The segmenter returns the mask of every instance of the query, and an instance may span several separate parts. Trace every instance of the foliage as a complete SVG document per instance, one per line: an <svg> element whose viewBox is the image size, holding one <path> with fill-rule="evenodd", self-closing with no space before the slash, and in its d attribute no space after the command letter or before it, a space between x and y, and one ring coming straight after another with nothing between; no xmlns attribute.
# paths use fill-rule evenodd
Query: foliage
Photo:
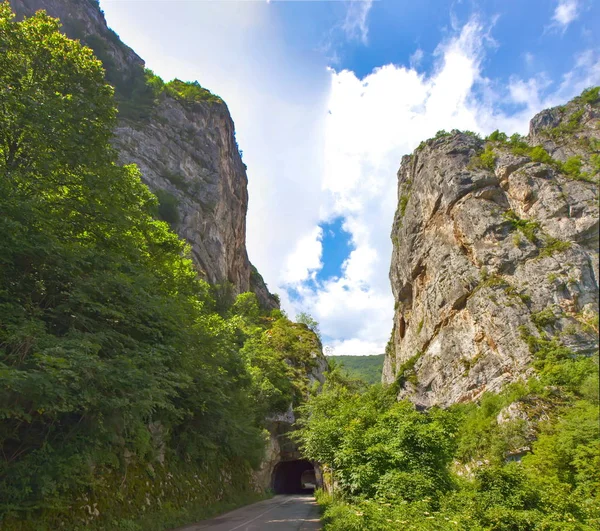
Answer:
<svg viewBox="0 0 600 531"><path fill-rule="evenodd" d="M556 253L560 253L566 251L572 246L571 242L562 240L549 236L545 236L542 248L539 255L540 258L552 256Z"/></svg>
<svg viewBox="0 0 600 531"><path fill-rule="evenodd" d="M495 164L497 158L493 150L492 144L487 144L482 152L476 156L472 159L469 165L470 168L480 168L490 170L494 170Z"/></svg>
<svg viewBox="0 0 600 531"><path fill-rule="evenodd" d="M302 324L307 325L308 329L315 333L320 340L321 337L319 329L318 322L309 314L304 312L300 312L296 317L296 322Z"/></svg>
<svg viewBox="0 0 600 531"><path fill-rule="evenodd" d="M593 104L597 102L599 98L600 90L600 86L595 86L597 87L592 87L585 89L579 97L583 103L589 104Z"/></svg>
<svg viewBox="0 0 600 531"><path fill-rule="evenodd" d="M582 166L582 161L580 156L574 156L567 159L562 165L562 171L568 175L574 177L580 175Z"/></svg>
<svg viewBox="0 0 600 531"><path fill-rule="evenodd" d="M539 223L534 221L522 219L512 210L508 210L503 213L503 218L510 224L511 230L519 230L530 242L535 243L536 239L536 235L540 227Z"/></svg>
<svg viewBox="0 0 600 531"><path fill-rule="evenodd" d="M531 314L531 320L534 324L540 331L544 328L552 325L558 320L551 306L548 307L538 312Z"/></svg>
<svg viewBox="0 0 600 531"><path fill-rule="evenodd" d="M417 353L405 361L401 364L397 371L396 378L397 384L401 387L406 383L404 382L409 382L415 385L417 384L417 377L414 368L416 364L422 355L421 351Z"/></svg>
<svg viewBox="0 0 600 531"><path fill-rule="evenodd" d="M341 365L342 370L346 370L349 376L363 381L368 384L375 384L380 383L385 354L378 355L368 355L364 356L346 355L338 355L330 357L329 360L332 360Z"/></svg>
<svg viewBox="0 0 600 531"><path fill-rule="evenodd" d="M109 29L105 35L93 34L87 34L84 28L75 21L66 21L64 26L68 35L79 40L84 44L92 49L96 57L101 60L105 70L106 79L115 89L115 94L120 117L134 121L146 120L150 117L159 100L162 95L168 95L184 103L202 102L217 103L223 103L220 98L201 86L197 81L191 82L186 82L176 79L166 83L151 70L138 63L128 64L125 68L114 60L114 48L120 49L126 56L128 51L115 32Z"/></svg>
<svg viewBox="0 0 600 531"><path fill-rule="evenodd" d="M524 328L523 333L531 348L537 375L526 382L512 384L498 394L485 393L477 403L458 404L445 411L435 409L419 412L409 402L395 402L396 388L375 386L365 389L353 387L336 373L328 377L321 394L313 396L302 409L300 439L305 455L324 464L334 485L331 493L319 492L317 499L323 510L323 522L326 530L394 530L398 529L433 530L460 529L464 530L591 531L600 523L600 483L596 472L600 464L600 429L598 425L598 360L576 354L553 338L532 334ZM548 311L535 315L541 327L552 320ZM511 456L528 452L521 462L510 461ZM542 416L547 421L534 422Z"/></svg>
<svg viewBox="0 0 600 531"><path fill-rule="evenodd" d="M155 194L158 200L157 213L158 218L168 223L172 226L176 225L180 222L179 216L178 201L176 197L166 190L160 189L155 192Z"/></svg>
<svg viewBox="0 0 600 531"><path fill-rule="evenodd" d="M178 79L174 79L164 85L166 93L184 102L197 102L206 101L216 103L222 103L221 98L212 94L211 92L201 86L197 81L191 82L185 82Z"/></svg>
<svg viewBox="0 0 600 531"><path fill-rule="evenodd" d="M402 194L400 198L399 203L400 217L404 217L410 196L410 193L406 194Z"/></svg>
<svg viewBox="0 0 600 531"><path fill-rule="evenodd" d="M182 463L156 464L144 467L141 463L129 462L125 475L117 472L104 474L92 492L84 493L66 517L60 512L46 512L40 517L26 520L11 518L5 519L0 526L5 531L52 531L63 528L75 531L91 530L138 531L162 531L208 518L261 499L266 496L251 489L250 470L240 462L220 463L214 462L201 465Z"/></svg>
<svg viewBox="0 0 600 531"><path fill-rule="evenodd" d="M442 411L434 410L427 413L419 413L410 402L396 402L394 390L376 385L369 387L365 392L346 386L336 374L333 379L327 382L321 393L313 396L301 410L303 414L300 424L299 437L305 456L330 466L339 490L348 495L363 495L386 499L400 498L410 500L449 488L450 482L447 467L450 461L454 445L452 435L456 427L452 417Z"/></svg>
<svg viewBox="0 0 600 531"><path fill-rule="evenodd" d="M548 164L552 164L553 160L546 150L541 146L535 146L529 149L528 156L535 162L545 163Z"/></svg>
<svg viewBox="0 0 600 531"><path fill-rule="evenodd" d="M508 137L505 133L498 131L500 130L494 130L487 138L486 136L486 141L495 142L499 142L504 143L508 141Z"/></svg>
<svg viewBox="0 0 600 531"><path fill-rule="evenodd" d="M209 285L198 278L185 245L156 214L174 224L176 207L163 192L154 196L142 182L136 166L119 166L110 142L116 116L112 87L106 83L102 66L89 49L61 35L58 22L42 13L15 23L7 2L0 4L0 244L0 520L14 529L76 528L100 507L103 529L110 525L102 518L128 518L117 514L118 506L134 496L138 512L156 487L151 478L166 476L187 471L225 473L235 464L236 488L204 488L199 507L214 504L219 496L235 496L248 481L250 467L258 465L264 452L264 414L285 409L306 394L307 375L321 346L316 336L304 326L292 323L280 313L273 317L260 313L254 294L218 301ZM164 495L164 513L182 511L192 500L192 488L184 494ZM150 475L136 487L130 481Z"/></svg>

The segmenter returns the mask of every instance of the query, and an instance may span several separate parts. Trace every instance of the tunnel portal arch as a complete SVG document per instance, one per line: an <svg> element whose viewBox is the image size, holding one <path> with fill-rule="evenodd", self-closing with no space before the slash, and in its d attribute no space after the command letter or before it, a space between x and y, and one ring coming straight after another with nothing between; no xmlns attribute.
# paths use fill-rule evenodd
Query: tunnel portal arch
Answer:
<svg viewBox="0 0 600 531"><path fill-rule="evenodd" d="M284 461L278 463L273 470L272 479L272 488L275 494L293 494L312 493L317 483L315 467L310 461L303 459L298 460Z"/></svg>

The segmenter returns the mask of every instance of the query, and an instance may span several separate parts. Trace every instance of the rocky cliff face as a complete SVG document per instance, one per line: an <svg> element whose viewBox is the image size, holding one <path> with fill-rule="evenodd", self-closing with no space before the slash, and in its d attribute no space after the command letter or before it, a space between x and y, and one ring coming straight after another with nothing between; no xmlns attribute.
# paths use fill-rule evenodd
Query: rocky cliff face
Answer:
<svg viewBox="0 0 600 531"><path fill-rule="evenodd" d="M120 118L114 141L122 163L136 163L140 168L144 182L159 195L162 207L175 231L190 244L193 259L201 275L213 284L231 284L233 295L247 291L255 291L263 308L278 308L278 302L268 291L261 276L249 261L245 245L246 215L248 202L246 169L241 159L235 139L234 125L224 102L212 94L203 101L186 101L165 91L155 98L146 82L143 60L110 30L96 0L10 0L18 16L30 15L40 9L61 20L66 34L92 47L105 66L108 80L115 86Z"/></svg>
<svg viewBox="0 0 600 531"><path fill-rule="evenodd" d="M589 91L565 106L544 111L532 119L528 138L520 138L494 134L487 143L471 134L454 131L423 143L412 155L404 157L398 174L398 206L392 230L393 250L390 278L396 303L393 332L386 354L383 382L400 382L400 397L408 397L420 406L445 405L475 399L486 390L497 391L505 384L529 376L531 356L526 337L544 335L555 338L578 353L592 353L598 349L598 182L600 167L600 107L597 91Z"/></svg>

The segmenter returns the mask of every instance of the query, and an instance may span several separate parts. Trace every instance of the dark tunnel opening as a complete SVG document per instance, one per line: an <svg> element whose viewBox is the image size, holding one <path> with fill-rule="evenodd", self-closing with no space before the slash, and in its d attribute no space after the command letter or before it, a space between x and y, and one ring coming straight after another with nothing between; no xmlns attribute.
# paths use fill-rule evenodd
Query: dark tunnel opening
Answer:
<svg viewBox="0 0 600 531"><path fill-rule="evenodd" d="M313 464L306 460L283 461L277 464L273 472L273 478L272 483L275 494L301 494L312 493L316 485L316 479L315 470Z"/></svg>

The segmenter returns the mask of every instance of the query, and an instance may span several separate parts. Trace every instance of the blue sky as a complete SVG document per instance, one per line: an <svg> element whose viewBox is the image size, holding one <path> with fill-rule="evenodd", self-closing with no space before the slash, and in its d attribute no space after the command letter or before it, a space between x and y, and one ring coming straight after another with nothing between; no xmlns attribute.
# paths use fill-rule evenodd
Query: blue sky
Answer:
<svg viewBox="0 0 600 531"><path fill-rule="evenodd" d="M542 108L563 103L588 86L600 84L600 3L592 0L459 0L250 1L100 0L109 24L161 77L196 80L225 99L236 124L237 137L248 168L250 198L247 235L249 254L273 291L278 292L289 315L307 311L318 320L328 349L336 354L370 354L383 352L391 327L394 305L388 279L391 244L389 235L396 202L396 173L402 156L439 130L456 128L488 133L495 129L526 134L529 119Z"/></svg>

